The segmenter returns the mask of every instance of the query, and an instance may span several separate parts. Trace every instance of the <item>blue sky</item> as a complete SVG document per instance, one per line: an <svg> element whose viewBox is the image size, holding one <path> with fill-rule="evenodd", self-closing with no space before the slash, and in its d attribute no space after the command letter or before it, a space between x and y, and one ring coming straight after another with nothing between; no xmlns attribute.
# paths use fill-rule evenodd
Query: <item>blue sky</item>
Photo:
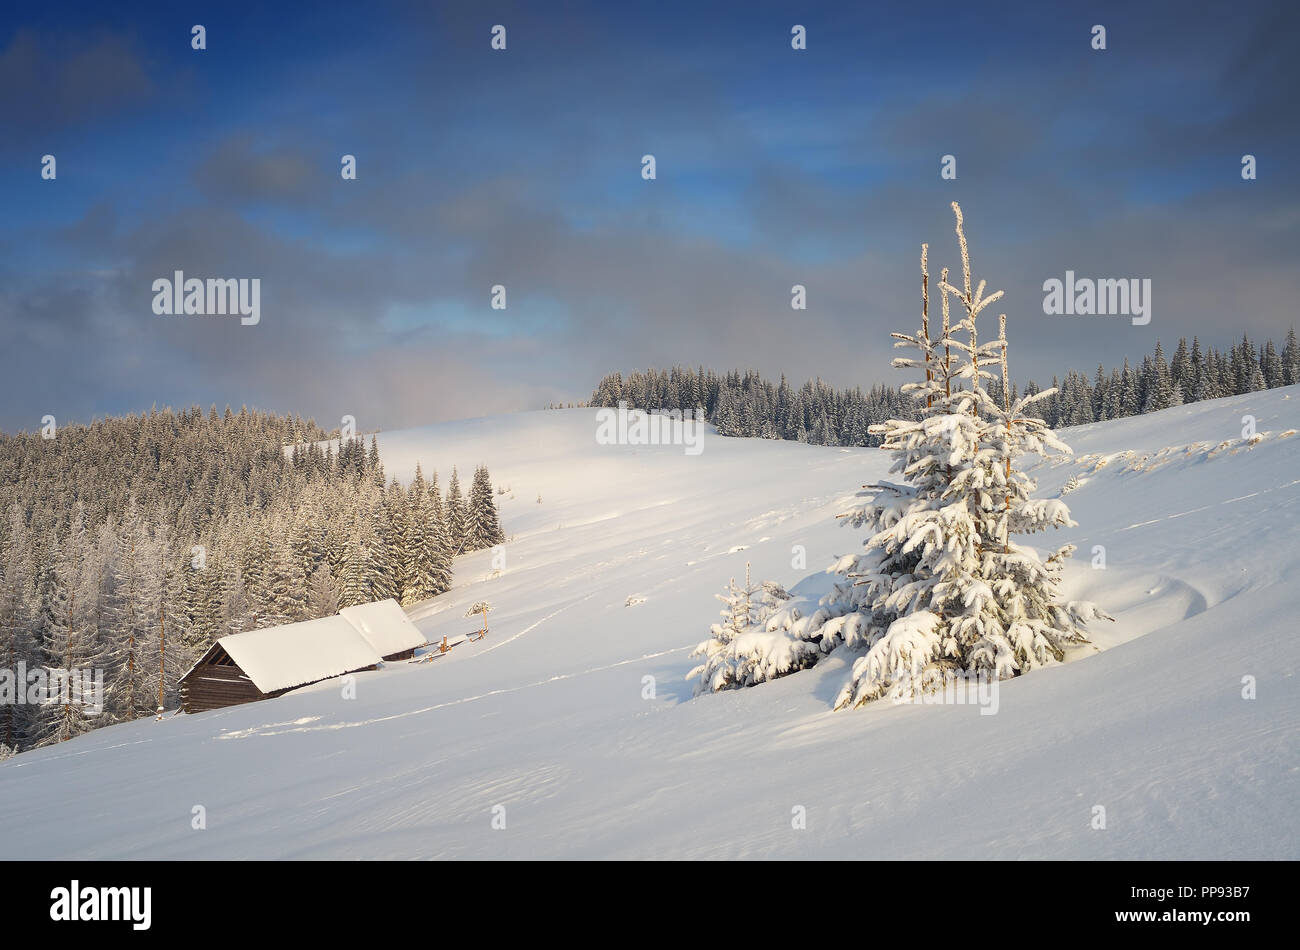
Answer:
<svg viewBox="0 0 1300 950"><path fill-rule="evenodd" d="M0 428L33 428L47 412L64 422L159 405L247 405L312 414L327 425L350 413L363 428L390 427L585 398L603 373L653 365L745 366L846 384L902 381L889 367L889 332L916 325L917 248L929 240L934 267L957 264L948 202L963 203L978 274L1005 291L1016 378L1115 363L1185 334L1222 346L1243 334L1280 338L1293 323L1297 216L1294 6L1247 3L944 4L470 3L310 4L291 17L279 5L83 3L4 10L0 33ZM1070 269L1083 276L1152 278L1155 312L1145 328L1117 318L1044 316L1041 283ZM263 321L153 315L151 283L178 268L194 277L260 277ZM808 286L808 311L789 309L792 284ZM1258 156L1259 180L1240 180L1242 154ZM341 155L357 156L358 180L339 178ZM507 286L508 309L489 309L492 285ZM808 50L789 48L794 23L807 27ZM942 155L957 156L957 180L939 178ZM1107 50L1090 48L1092 24L1107 26ZM658 179L642 181L640 157L655 154ZM190 27L207 27L207 50L190 49ZM41 180L40 158L56 155L58 179ZM506 25L507 50L490 49L490 28Z"/></svg>

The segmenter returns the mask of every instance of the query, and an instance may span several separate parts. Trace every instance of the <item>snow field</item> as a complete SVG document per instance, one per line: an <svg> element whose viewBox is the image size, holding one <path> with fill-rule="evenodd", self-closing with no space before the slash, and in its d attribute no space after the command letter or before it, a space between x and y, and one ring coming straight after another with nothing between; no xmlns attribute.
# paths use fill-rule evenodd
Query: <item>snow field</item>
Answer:
<svg viewBox="0 0 1300 950"><path fill-rule="evenodd" d="M456 587L410 613L430 641L462 635L479 624L463 614L477 600L491 601L490 636L425 665L397 664L356 676L356 699L344 699L339 680L320 683L265 703L110 728L0 764L0 857L248 858L679 857L1297 858L1300 696L1296 688L1300 496L1296 429L1300 394L1293 386L1064 431L1077 457L1035 466L1039 497L1054 497L1077 475L1066 499L1079 526L1044 537L1043 545L1078 544L1064 593L1093 600L1116 617L1062 664L1001 684L998 714L982 717L974 706L882 705L832 713L831 704L848 671L842 659L751 689L691 698L689 648L705 637L729 577L775 580L801 596L830 587L822 568L859 545L862 534L834 522L859 486L886 474L884 452L708 436L698 457L675 446L598 446L594 409L525 413L381 434L380 450L390 476L486 464L509 494L496 496L508 539L500 572L489 550L456 559ZM1241 439L1242 415L1255 415L1259 440ZM1105 546L1106 569L1092 570L1093 545ZM193 806L206 809L206 830L191 828ZM505 829L493 829L494 806L504 806ZM1105 808L1106 829L1092 828L1096 806ZM1241 697L1246 677L1254 677L1256 699ZM806 828L791 827L796 808L806 810ZM807 567L791 566L800 545Z"/></svg>

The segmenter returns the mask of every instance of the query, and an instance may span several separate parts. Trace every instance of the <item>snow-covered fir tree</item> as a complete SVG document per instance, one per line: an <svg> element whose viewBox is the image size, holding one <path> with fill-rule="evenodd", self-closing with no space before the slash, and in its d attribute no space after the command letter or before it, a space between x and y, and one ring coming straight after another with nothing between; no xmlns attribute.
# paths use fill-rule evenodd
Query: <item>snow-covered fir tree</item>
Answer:
<svg viewBox="0 0 1300 950"><path fill-rule="evenodd" d="M442 523L442 507L438 496L437 473L433 473L432 487L426 486L421 468L417 465L416 474L406 498L402 604L407 605L419 603L447 590L450 585L450 562L445 527Z"/></svg>
<svg viewBox="0 0 1300 950"><path fill-rule="evenodd" d="M72 738L90 730L89 713L79 692L81 671L90 669L93 663L95 644L90 638L90 621L94 607L93 574L85 569L92 559L93 549L86 531L84 504L77 503L68 534L62 543L55 542L49 552L56 582L50 603L45 643L47 693L36 712L35 745L48 745Z"/></svg>
<svg viewBox="0 0 1300 950"><path fill-rule="evenodd" d="M465 551L473 551L488 548L501 543L504 539L493 496L493 491L488 470L485 466L479 466L476 470L468 496L465 515Z"/></svg>
<svg viewBox="0 0 1300 950"><path fill-rule="evenodd" d="M1296 332L1294 327L1289 330L1285 340L1285 345L1281 355L1281 385L1292 385L1300 383L1300 344L1297 340Z"/></svg>
<svg viewBox="0 0 1300 950"><path fill-rule="evenodd" d="M339 584L339 602L341 607L348 607L373 601L371 586L371 552L374 542L370 520L359 516L354 523L346 547L346 553Z"/></svg>
<svg viewBox="0 0 1300 950"><path fill-rule="evenodd" d="M401 526L394 521L395 510L401 512L401 502L391 492L388 496L381 495L380 502L371 509L371 527L369 535L367 568L369 593L367 600L399 599L401 595L398 579L399 567L402 559L401 544Z"/></svg>
<svg viewBox="0 0 1300 950"><path fill-rule="evenodd" d="M111 715L115 721L130 721L153 710L149 701L154 628L152 614L163 580L152 571L151 540L147 525L133 499L129 504L122 525L122 559L121 576L123 604L121 625L110 653L111 692L114 700Z"/></svg>
<svg viewBox="0 0 1300 950"><path fill-rule="evenodd" d="M336 615L340 608L338 591L328 562L322 560L311 576L307 593L307 616L312 619Z"/></svg>
<svg viewBox="0 0 1300 950"><path fill-rule="evenodd" d="M457 469L453 466L449 482L444 513L449 549L453 556L466 552L466 512Z"/></svg>
<svg viewBox="0 0 1300 950"><path fill-rule="evenodd" d="M437 594L450 589L452 585L452 547L445 515L445 510L440 494L438 473L434 471L431 476L426 497L425 509L428 550L430 556L428 586Z"/></svg>
<svg viewBox="0 0 1300 950"><path fill-rule="evenodd" d="M1061 658L1067 644L1084 640L1084 623L1105 615L1087 602L1062 602L1058 591L1061 565L1073 549L1068 544L1042 560L1035 549L1012 538L1074 523L1061 500L1032 500L1034 481L1014 466L1022 454L1068 452L1043 421L1027 415L1029 406L1053 394L1047 390L1023 396L1012 405L1005 371L1006 335L980 344L978 318L1002 293L985 294L985 281L974 282L960 208L953 203L963 274L961 288L948 284L946 268L939 283L944 319L937 335L929 327L928 296L923 296L922 327L914 334L894 334L897 346L913 349L915 356L894 359L894 366L921 371L921 379L903 387L916 399L917 418L891 420L875 428L902 482L867 486L862 504L847 514L847 523L870 530L863 552L843 558L834 566L841 579L810 616L793 606L775 613L766 627L784 640L732 638L733 666L776 655L782 664L758 667L754 682L800 668L837 649L856 655L851 674L834 702L839 709L883 697L908 695L937 674L980 673L1002 679ZM1003 364L1003 404L989 396L990 365ZM950 297L962 308L955 323L949 320ZM923 287L928 287L927 248L922 249Z"/></svg>
<svg viewBox="0 0 1300 950"><path fill-rule="evenodd" d="M224 579L223 595L219 636L244 632L254 629L254 617L240 565L236 561L227 568Z"/></svg>
<svg viewBox="0 0 1300 950"><path fill-rule="evenodd" d="M12 750L17 750L29 734L31 706L17 703L17 691L25 688L25 683L16 678L20 665L36 660L34 629L37 612L37 604L34 578L32 541L24 513L18 504L9 507L7 530L0 546L0 566L4 567L0 579L0 648L3 665L0 676L0 745Z"/></svg>
<svg viewBox="0 0 1300 950"><path fill-rule="evenodd" d="M397 573L401 604L412 603L411 597L421 578L421 559L428 559L428 528L425 497L427 488L421 465L417 462L415 474L402 499L403 507L400 516L401 543L398 555Z"/></svg>

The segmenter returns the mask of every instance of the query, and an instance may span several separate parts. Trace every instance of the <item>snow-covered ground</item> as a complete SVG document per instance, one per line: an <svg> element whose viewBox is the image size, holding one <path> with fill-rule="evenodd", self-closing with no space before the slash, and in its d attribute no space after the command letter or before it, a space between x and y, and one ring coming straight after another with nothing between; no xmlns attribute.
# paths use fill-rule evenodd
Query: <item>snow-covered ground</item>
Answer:
<svg viewBox="0 0 1300 950"><path fill-rule="evenodd" d="M1300 858L1300 439L1300 388L1292 387L1066 431L1075 459L1039 465L1040 495L1055 497L1073 474L1078 484L1065 496L1080 526L1044 540L1079 544L1067 593L1092 599L1117 617L1065 663L1000 685L996 716L967 705L875 706L834 713L829 708L847 670L838 659L756 688L692 699L687 649L703 638L719 607L712 595L746 568L804 593L825 587L824 565L858 545L861 534L834 521L857 487L885 473L884 453L710 437L697 457L676 446L597 446L594 409L527 413L384 434L379 443L388 473L407 478L418 460L442 476L486 462L499 486L507 562L498 574L487 551L457 560L455 589L412 613L431 641L474 629L464 610L478 599L491 601L490 635L425 665L398 664L356 677L356 698L329 681L265 703L110 728L0 764L0 858L453 857ZM1242 440L1244 414L1255 415L1260 440ZM1094 545L1105 546L1106 569L1091 569ZM1243 677L1254 677L1256 699L1243 699ZM206 829L193 828L196 805L206 810ZM1097 805L1105 808L1105 829L1094 828ZM799 545L808 567L791 566ZM807 827L792 827L801 806Z"/></svg>

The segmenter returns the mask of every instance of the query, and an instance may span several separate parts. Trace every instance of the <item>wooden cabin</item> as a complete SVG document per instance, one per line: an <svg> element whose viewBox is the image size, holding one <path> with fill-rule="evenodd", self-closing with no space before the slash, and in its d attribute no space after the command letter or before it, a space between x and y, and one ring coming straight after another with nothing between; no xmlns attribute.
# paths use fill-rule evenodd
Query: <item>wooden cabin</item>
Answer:
<svg viewBox="0 0 1300 950"><path fill-rule="evenodd" d="M412 659L417 648L427 645L427 640L414 625L400 605L392 598L348 607L340 611L340 616L349 621L385 661Z"/></svg>
<svg viewBox="0 0 1300 950"><path fill-rule="evenodd" d="M183 711L191 713L257 701L279 695L281 691L263 693L217 641L207 652L181 679L179 684Z"/></svg>
<svg viewBox="0 0 1300 950"><path fill-rule="evenodd" d="M220 638L179 681L182 707L187 714L276 697L292 689L346 674L375 668L383 659L350 622L338 615L331 617L251 631Z"/></svg>

